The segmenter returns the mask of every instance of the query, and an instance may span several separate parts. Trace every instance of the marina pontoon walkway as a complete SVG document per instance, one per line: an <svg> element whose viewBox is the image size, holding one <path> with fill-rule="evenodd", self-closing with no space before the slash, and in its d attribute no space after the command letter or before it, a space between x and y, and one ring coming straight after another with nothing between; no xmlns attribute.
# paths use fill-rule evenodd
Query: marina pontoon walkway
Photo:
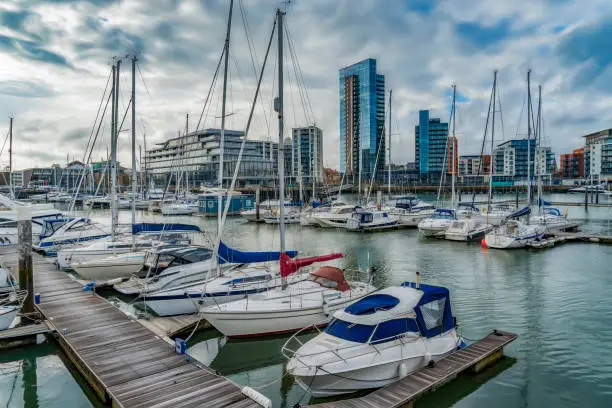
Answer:
<svg viewBox="0 0 612 408"><path fill-rule="evenodd" d="M55 331L57 340L63 350L102 400L114 407L136 408L145 407L229 407L234 408L261 407L258 403L244 395L236 385L204 365L188 360L186 356L176 354L173 347L135 320L129 317L103 298L90 291L84 291L81 285L72 279L64 272L58 271L50 261L37 254L32 253L35 292L40 293L40 304L35 306L47 320L50 328ZM17 275L17 249L7 247L0 249L0 261Z"/></svg>

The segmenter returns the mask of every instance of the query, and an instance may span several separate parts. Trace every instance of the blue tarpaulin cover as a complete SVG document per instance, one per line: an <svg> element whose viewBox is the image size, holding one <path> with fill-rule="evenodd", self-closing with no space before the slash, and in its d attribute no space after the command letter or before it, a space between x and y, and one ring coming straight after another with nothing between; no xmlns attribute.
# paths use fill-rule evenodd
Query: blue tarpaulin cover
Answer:
<svg viewBox="0 0 612 408"><path fill-rule="evenodd" d="M201 231L199 227L194 225L175 223L170 223L166 224L162 223L139 223L132 225L132 234L145 233L151 233L174 232L199 232Z"/></svg>
<svg viewBox="0 0 612 408"><path fill-rule="evenodd" d="M240 251L229 247L222 242L220 242L218 254L219 264L230 263L250 263L259 262L278 261L280 258L280 252L250 252ZM285 253L291 258L295 257L297 255L297 251L286 251Z"/></svg>
<svg viewBox="0 0 612 408"><path fill-rule="evenodd" d="M530 214L531 210L531 208L529 207L524 207L520 209L516 211L515 211L506 217L508 219L514 219Z"/></svg>

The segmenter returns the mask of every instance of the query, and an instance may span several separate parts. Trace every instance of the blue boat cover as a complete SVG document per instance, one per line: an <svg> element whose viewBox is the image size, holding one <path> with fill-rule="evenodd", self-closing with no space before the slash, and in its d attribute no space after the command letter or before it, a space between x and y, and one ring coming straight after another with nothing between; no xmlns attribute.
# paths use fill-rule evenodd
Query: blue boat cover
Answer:
<svg viewBox="0 0 612 408"><path fill-rule="evenodd" d="M389 310L396 306L400 300L393 296L385 294L375 294L366 297L358 301L347 307L344 311L353 315L365 315L372 314L379 310Z"/></svg>
<svg viewBox="0 0 612 408"><path fill-rule="evenodd" d="M550 215L557 216L561 216L561 213L559 209L557 208L551 207L548 207L544 208L544 213Z"/></svg>
<svg viewBox="0 0 612 408"><path fill-rule="evenodd" d="M551 205L551 202L549 202L541 198L538 198L537 201L538 206L547 206Z"/></svg>
<svg viewBox="0 0 612 408"><path fill-rule="evenodd" d="M132 234L145 233L177 232L202 232L198 226L186 224L174 223L140 223L138 224L132 224Z"/></svg>
<svg viewBox="0 0 612 408"><path fill-rule="evenodd" d="M259 262L278 261L280 258L280 252L250 252L240 251L229 247L221 241L219 246L218 255L218 260L219 264L230 263L250 263ZM295 257L297 255L297 251L286 251L285 253L291 258Z"/></svg>
<svg viewBox="0 0 612 408"><path fill-rule="evenodd" d="M454 210L448 209L436 209L434 212L434 216L438 218L455 218L455 214Z"/></svg>
<svg viewBox="0 0 612 408"><path fill-rule="evenodd" d="M417 317L417 322L422 335L429 338L438 335L447 331L454 327L454 323L448 289L443 287L423 284L419 284L418 290L423 291L423 295L414 310ZM401 286L411 287L416 289L416 283L412 282L404 282Z"/></svg>
<svg viewBox="0 0 612 408"><path fill-rule="evenodd" d="M523 216L530 214L531 210L531 208L527 206L528 207L524 207L510 214L505 218L509 219L516 219Z"/></svg>

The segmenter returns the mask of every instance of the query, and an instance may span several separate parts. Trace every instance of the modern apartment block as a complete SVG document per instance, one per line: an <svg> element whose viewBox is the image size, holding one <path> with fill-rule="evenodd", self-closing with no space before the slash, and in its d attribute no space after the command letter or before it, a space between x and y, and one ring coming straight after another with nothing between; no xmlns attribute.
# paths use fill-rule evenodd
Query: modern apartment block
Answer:
<svg viewBox="0 0 612 408"><path fill-rule="evenodd" d="M441 173L446 170L445 161L445 155L447 150L448 138L448 123L441 122L440 118L430 118L428 110L421 110L419 113L419 123L415 128L415 158L420 177L432 180L440 177Z"/></svg>
<svg viewBox="0 0 612 408"><path fill-rule="evenodd" d="M580 148L572 151L572 153L564 154L560 154L560 166L559 170L561 177L567 179L571 179L584 178L584 164L585 148Z"/></svg>
<svg viewBox="0 0 612 408"><path fill-rule="evenodd" d="M528 170L528 160L531 160L531 169L530 173L531 177L540 176L545 176L549 179L553 170L555 161L553 152L550 147L537 146L533 139L530 143L527 139L515 139L504 142L497 146L493 153L494 167L494 176L504 176L513 180L527 180Z"/></svg>
<svg viewBox="0 0 612 408"><path fill-rule="evenodd" d="M309 126L307 127L293 128L292 133L292 174L294 178L299 177L300 173L299 169L301 168L301 174L304 183L311 184L314 182L319 183L323 183L323 142L322 138L323 134L321 129L315 126Z"/></svg>
<svg viewBox="0 0 612 408"><path fill-rule="evenodd" d="M584 177L599 180L608 180L612 179L612 129L607 129L583 136L585 138L584 163Z"/></svg>
<svg viewBox="0 0 612 408"><path fill-rule="evenodd" d="M176 175L184 175L192 186L198 186L202 183L217 183L219 166L220 150L220 129L205 129L167 140L146 152L145 159L145 170L158 184L166 183L172 175L176 181ZM277 183L278 174L277 172L278 144L270 141L252 140L246 140L237 180L238 185L259 184L272 184ZM224 186L228 186L233 176L244 135L243 131L225 130L224 135L224 166L223 170ZM291 169L291 155L292 147L290 141L285 143L285 169Z"/></svg>
<svg viewBox="0 0 612 408"><path fill-rule="evenodd" d="M461 155L458 161L459 163L458 168L460 177L481 176L488 176L490 170L491 156L489 155Z"/></svg>
<svg viewBox="0 0 612 408"><path fill-rule="evenodd" d="M385 135L384 131L385 111L385 80L383 75L377 73L375 59L367 59L339 70L340 135L340 171L346 174L348 181L353 182L357 180L360 173L363 181L370 178L374 169L380 172L385 170Z"/></svg>

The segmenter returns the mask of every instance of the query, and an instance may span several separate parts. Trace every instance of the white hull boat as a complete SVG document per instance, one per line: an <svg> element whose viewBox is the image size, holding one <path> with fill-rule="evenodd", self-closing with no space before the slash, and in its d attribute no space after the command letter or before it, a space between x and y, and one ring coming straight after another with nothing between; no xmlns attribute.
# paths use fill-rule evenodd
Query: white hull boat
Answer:
<svg viewBox="0 0 612 408"><path fill-rule="evenodd" d="M189 203L173 203L175 204L164 205L161 209L162 215L190 215L199 212L199 208L197 204Z"/></svg>
<svg viewBox="0 0 612 408"><path fill-rule="evenodd" d="M542 239L544 236L545 228L540 225L528 225L516 220L508 220L507 222L497 227L485 235L485 243L488 248L503 249L509 249L524 248L532 242Z"/></svg>
<svg viewBox="0 0 612 408"><path fill-rule="evenodd" d="M78 275L87 280L94 281L107 281L120 278L126 278L133 274L138 272L143 266L145 254L144 252L138 252L134 253L128 253L120 255L86 261L76 262L72 262L71 267Z"/></svg>
<svg viewBox="0 0 612 408"><path fill-rule="evenodd" d="M427 218L418 223L418 230L423 236L433 238L444 238L446 231L456 219L456 214L453 210L443 209L436 209L432 218Z"/></svg>
<svg viewBox="0 0 612 408"><path fill-rule="evenodd" d="M399 217L395 215L391 215L385 211L371 210L358 210L353 213L351 218L347 220L346 226L346 230L351 231L372 231L381 229L390 228L399 224Z"/></svg>
<svg viewBox="0 0 612 408"><path fill-rule="evenodd" d="M342 270L331 267L322 267L311 272L312 280L305 280L288 285L286 289L275 289L255 295L249 295L243 299L215 306L205 307L200 310L201 315L220 332L229 337L251 337L293 332L305 327L316 325L320 326L328 323L334 311L344 308L350 303L376 290L371 285L357 282L349 283L345 281Z"/></svg>
<svg viewBox="0 0 612 408"><path fill-rule="evenodd" d="M453 221L450 226L446 230L444 236L445 240L458 241L474 241L481 240L485 235L488 232L492 229L492 226L484 223L479 217L474 218L466 218Z"/></svg>
<svg viewBox="0 0 612 408"><path fill-rule="evenodd" d="M328 212L323 212L312 214L310 222L312 226L327 228L345 228L346 226L347 220L351 218L355 207L350 205L338 205L340 206L335 206Z"/></svg>
<svg viewBox="0 0 612 408"><path fill-rule="evenodd" d="M49 237L42 239L36 247L39 250L48 255L53 254L63 245L100 239L110 235L110 231L109 227L92 221L88 218L76 218L63 225Z"/></svg>
<svg viewBox="0 0 612 408"><path fill-rule="evenodd" d="M295 377L298 384L317 398L350 393L360 390L382 387L399 380L429 364L438 360L458 349L462 343L455 329L447 289L438 287L407 282L401 286L386 288L369 295L334 314L334 319L322 333L304 344L297 342L295 335L284 344L282 352L288 358L287 371ZM291 348L299 345L297 351Z"/></svg>
<svg viewBox="0 0 612 408"><path fill-rule="evenodd" d="M17 316L19 311L19 306L0 306L0 331L8 329L10 327Z"/></svg>

